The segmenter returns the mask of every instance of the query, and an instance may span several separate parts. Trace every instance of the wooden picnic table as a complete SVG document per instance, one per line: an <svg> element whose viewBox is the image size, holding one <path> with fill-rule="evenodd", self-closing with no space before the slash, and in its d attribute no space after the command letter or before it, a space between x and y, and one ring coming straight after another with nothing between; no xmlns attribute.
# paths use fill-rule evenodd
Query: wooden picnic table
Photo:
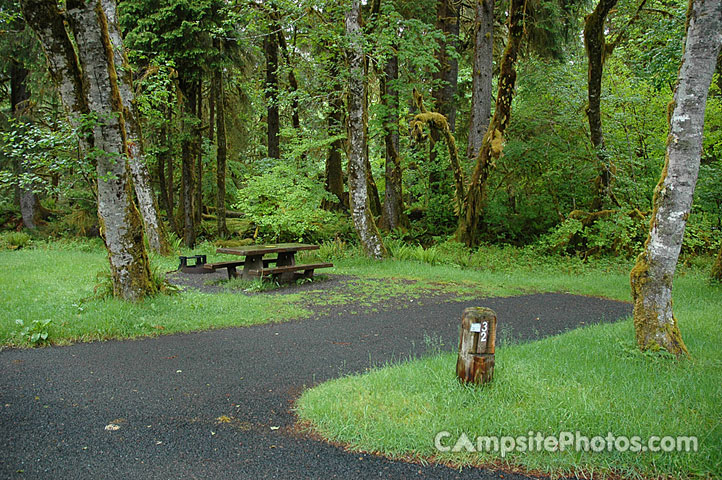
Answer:
<svg viewBox="0 0 722 480"><path fill-rule="evenodd" d="M301 265L297 265L295 257L296 252L320 249L318 245L295 243L280 243L265 245L254 245L230 248L218 248L217 253L236 255L244 258L243 260L211 263L204 266L214 270L227 267L229 278L237 276L236 267L243 265L243 270L241 275L243 279L250 279L270 275L283 281L295 279L299 275L308 278L312 277L314 269L332 267L333 263L321 263ZM275 254L275 258L267 257ZM276 267L270 267L273 263Z"/></svg>

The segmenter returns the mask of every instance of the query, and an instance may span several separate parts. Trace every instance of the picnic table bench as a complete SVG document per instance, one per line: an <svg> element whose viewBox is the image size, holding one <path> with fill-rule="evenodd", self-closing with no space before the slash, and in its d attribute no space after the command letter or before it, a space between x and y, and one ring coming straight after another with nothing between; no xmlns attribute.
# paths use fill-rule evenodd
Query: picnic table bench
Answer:
<svg viewBox="0 0 722 480"><path fill-rule="evenodd" d="M247 279L270 276L279 281L292 281L298 278L312 278L315 269L332 267L333 263L318 263L297 265L295 261L295 255L298 251L315 250L320 246L298 243L283 243L270 245L255 245L233 248L217 248L217 253L236 255L245 259L218 262L205 264L204 268L212 270L227 269L229 279L238 276L237 267L243 267L240 277ZM275 258L265 257L272 254L276 254ZM275 263L275 267L270 266Z"/></svg>

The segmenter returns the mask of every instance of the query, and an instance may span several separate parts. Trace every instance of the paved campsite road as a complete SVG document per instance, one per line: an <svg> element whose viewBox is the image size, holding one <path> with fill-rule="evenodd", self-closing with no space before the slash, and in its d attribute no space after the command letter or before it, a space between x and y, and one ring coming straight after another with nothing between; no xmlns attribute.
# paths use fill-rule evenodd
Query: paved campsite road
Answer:
<svg viewBox="0 0 722 480"><path fill-rule="evenodd" d="M484 479L499 478L499 474L479 469L456 470L437 465L423 466L355 453L295 434L291 403L305 387L345 373L362 371L371 364L425 353L425 335L442 339L447 349L455 349L460 315L466 306L487 306L497 311L501 331L523 340L553 334L586 323L614 320L630 314L631 305L595 298L556 294L537 295L421 305L366 314L331 316L284 323L159 337L134 341L112 341L30 350L9 350L0 353L0 478L55 479L244 479L385 478ZM115 431L104 430L111 422L121 427ZM527 478L503 473L505 480ZM224 415L230 422L218 423Z"/></svg>

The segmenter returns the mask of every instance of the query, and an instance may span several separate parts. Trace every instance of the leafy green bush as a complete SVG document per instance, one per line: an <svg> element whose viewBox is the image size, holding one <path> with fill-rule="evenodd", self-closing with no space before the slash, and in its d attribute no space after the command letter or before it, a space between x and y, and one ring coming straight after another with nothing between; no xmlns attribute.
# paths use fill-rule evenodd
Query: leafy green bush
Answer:
<svg viewBox="0 0 722 480"><path fill-rule="evenodd" d="M48 319L44 320L34 320L31 324L27 325L21 320L19 319L14 322L19 326L21 330L13 332L14 336L18 336L23 341L32 345L40 345L48 342L50 335L49 330L53 320Z"/></svg>
<svg viewBox="0 0 722 480"><path fill-rule="evenodd" d="M31 239L30 235L24 232L8 232L3 234L0 238L0 244L4 248L11 250L15 250L29 246L31 243Z"/></svg>
<svg viewBox="0 0 722 480"><path fill-rule="evenodd" d="M65 232L72 235L87 236L95 236L99 234L99 227L97 214L96 212L80 208L76 208L62 218L60 224Z"/></svg>
<svg viewBox="0 0 722 480"><path fill-rule="evenodd" d="M620 211L607 211L592 222L581 212L572 212L566 220L558 225L536 243L544 252L553 254L566 253L577 253L587 255L612 254L630 257L639 253L646 238L648 225L648 220L641 217L634 211L630 212Z"/></svg>
<svg viewBox="0 0 722 480"><path fill-rule="evenodd" d="M340 214L323 210L319 208L322 199L327 195L320 182L294 170L293 167L278 165L269 169L267 173L251 177L244 188L237 192L238 200L234 207L243 212L258 228L258 237L270 241L306 241L317 242L337 236L344 237L350 235L351 227L347 218Z"/></svg>

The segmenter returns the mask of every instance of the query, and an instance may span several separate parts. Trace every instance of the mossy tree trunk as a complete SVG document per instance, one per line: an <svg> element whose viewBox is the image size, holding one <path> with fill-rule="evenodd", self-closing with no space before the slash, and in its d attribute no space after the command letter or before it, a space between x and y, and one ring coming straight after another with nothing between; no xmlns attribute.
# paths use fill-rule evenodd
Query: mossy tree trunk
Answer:
<svg viewBox="0 0 722 480"><path fill-rule="evenodd" d="M161 125L160 134L161 147L158 154L157 163L157 170L160 193L160 200L161 206L166 212L171 229L178 237L182 237L182 233L178 227L178 223L174 214L173 157L171 150L170 131L173 124L172 112L171 108L166 107L167 122L165 122Z"/></svg>
<svg viewBox="0 0 722 480"><path fill-rule="evenodd" d="M404 212L404 205L402 191L402 177L400 152L399 117L398 110L399 106L398 79L398 57L395 52L388 59L380 76L381 98L387 114L384 120L385 164L385 181L386 185L384 198L381 224L383 229L390 231L395 229L408 227L408 220Z"/></svg>
<svg viewBox="0 0 722 480"><path fill-rule="evenodd" d="M299 87L298 82L293 65L285 36L284 30L279 27L276 31L279 46L288 70L288 86L291 96L291 123L293 128L298 131L301 125L300 121L298 95L297 95ZM274 9L272 14L278 25L280 21L278 12Z"/></svg>
<svg viewBox="0 0 722 480"><path fill-rule="evenodd" d="M217 164L216 180L217 186L216 211L217 221L217 231L219 236L224 237L228 235L228 231L226 223L226 207L225 203L226 191L225 185L226 181L227 147L225 116L225 103L223 73L223 69L219 66L214 73L214 86L213 90L216 97L215 102L216 114ZM214 41L220 57L222 57L223 51L222 41L216 38Z"/></svg>
<svg viewBox="0 0 722 480"><path fill-rule="evenodd" d="M350 71L348 83L348 112L349 152L348 156L349 166L349 178L350 204L353 222L366 254L370 257L379 259L386 255L385 249L370 209L367 182L368 178L366 152L366 135L364 122L365 114L364 110L365 82L363 47L359 0L352 0L351 7L346 14L346 32L349 42L347 53Z"/></svg>
<svg viewBox="0 0 722 480"><path fill-rule="evenodd" d="M439 48L437 52L438 70L432 75L434 83L432 90L432 95L435 105L435 111L442 114L446 118L452 134L455 130L456 106L454 99L458 89L458 61L455 55L449 53L458 46L460 12L461 4L452 0L437 0L437 9L436 26L445 36L439 43ZM433 192L440 192L443 180L440 174L444 169L432 167L429 178L430 187ZM433 129L431 133L432 141L430 148L430 162L432 166L436 165L436 152L433 147L440 139L440 132Z"/></svg>
<svg viewBox="0 0 722 480"><path fill-rule="evenodd" d="M193 132L198 128L198 120L196 114L196 98L195 81L179 70L179 86L182 98L182 119L184 135L182 139L181 152L181 205L183 224L183 234L184 244L191 249L195 245L196 227L194 209L195 160L196 156L196 136Z"/></svg>
<svg viewBox="0 0 722 480"><path fill-rule="evenodd" d="M269 158L280 158L280 121L278 101L278 78L277 74L278 64L278 39L276 32L279 28L278 24L270 20L268 28L269 32L265 37L263 42L266 64L266 70L265 91L267 106L267 154Z"/></svg>
<svg viewBox="0 0 722 480"><path fill-rule="evenodd" d="M345 149L343 138L337 138L330 144L326 160L325 171L325 189L335 197L337 201L324 199L321 207L328 210L344 210L349 208L348 196L344 190L344 180L342 160L342 153ZM335 137L344 133L344 115L343 94L339 78L340 74L339 67L340 60L337 55L332 54L330 71L332 84L332 89L329 95L329 110L327 119L328 135Z"/></svg>
<svg viewBox="0 0 722 480"><path fill-rule="evenodd" d="M611 190L615 167L605 147L601 116L601 97L603 69L606 54L605 25L607 16L618 0L600 0L591 14L586 17L584 27L584 41L588 62L588 103L586 111L590 128L591 143L596 153L599 165L599 174L595 181L596 193L591 205L591 212L600 211L604 206L605 201L609 199L619 206Z"/></svg>
<svg viewBox="0 0 722 480"><path fill-rule="evenodd" d="M494 0L475 0L474 41L474 50L472 84L472 98L467 153L468 158L475 158L481 148L484 133L488 126L491 112L493 65L493 36Z"/></svg>
<svg viewBox="0 0 722 480"><path fill-rule="evenodd" d="M670 106L669 129L664 170L654 193L650 230L644 249L630 275L631 286L634 305L634 323L637 342L641 350L665 349L678 356L687 354L672 306L672 284L700 165L706 100L722 41L722 0L693 0L689 3L685 47L673 101Z"/></svg>
<svg viewBox="0 0 722 480"><path fill-rule="evenodd" d="M146 161L143 145L142 131L134 101L135 96L132 81L132 71L126 56L122 38L117 19L117 6L115 1L101 0L101 4L107 20L110 39L114 51L113 59L118 77L118 86L120 90L126 127L129 158L128 159L136 197L143 222L145 234L150 249L162 255L170 254L170 249L165 228L159 214L158 207L152 187L149 170Z"/></svg>
<svg viewBox="0 0 722 480"><path fill-rule="evenodd" d="M203 184L203 130L204 116L202 88L203 84L202 78L199 78L196 84L196 96L197 100L196 105L197 111L196 115L199 123L194 135L196 140L195 181L193 194L194 198L194 222L199 228L202 222L203 200L202 192Z"/></svg>
<svg viewBox="0 0 722 480"><path fill-rule="evenodd" d="M415 102L421 113L416 115L410 122L410 129L411 137L417 142L423 139L423 127L428 124L431 131L444 138L447 146L455 184L455 193L456 201L454 210L457 215L462 211L465 194L465 183L463 170L460 163L455 138L446 117L437 112L428 112L424 104L421 94L415 88L412 93Z"/></svg>
<svg viewBox="0 0 722 480"><path fill-rule="evenodd" d="M30 72L18 59L13 56L10 60L10 107L12 116L22 124L25 116L24 112L30 99L30 92L27 85L27 79ZM36 229L42 210L38 196L35 192L35 185L22 183L16 187L17 202L19 203L23 224L27 228L32 230ZM17 162L14 167L18 174L28 173L28 167L22 162Z"/></svg>
<svg viewBox="0 0 722 480"><path fill-rule="evenodd" d="M504 133L510 122L512 103L516 78L516 62L524 31L524 25L525 13L523 0L511 0L508 23L508 40L501 62L495 111L482 141L482 145L477 158L462 210L459 216L459 223L455 236L457 240L469 246L475 246L478 242L478 226L486 195L488 177L495 164L495 160L501 156L504 144Z"/></svg>
<svg viewBox="0 0 722 480"><path fill-rule="evenodd" d="M130 300L137 300L154 291L147 254L143 240L143 230L140 215L134 202L128 163L129 152L123 103L114 58L114 51L108 26L107 7L100 1L69 0L66 4L68 25L66 30L63 17L54 0L25 0L21 3L26 21L38 36L48 58L49 70L58 87L64 105L70 114L71 122L77 125L80 115L91 113L98 117L90 135L80 140L86 154L93 148L97 163L98 185L98 214L104 240L108 253L115 296ZM77 54L72 44L77 46Z"/></svg>

